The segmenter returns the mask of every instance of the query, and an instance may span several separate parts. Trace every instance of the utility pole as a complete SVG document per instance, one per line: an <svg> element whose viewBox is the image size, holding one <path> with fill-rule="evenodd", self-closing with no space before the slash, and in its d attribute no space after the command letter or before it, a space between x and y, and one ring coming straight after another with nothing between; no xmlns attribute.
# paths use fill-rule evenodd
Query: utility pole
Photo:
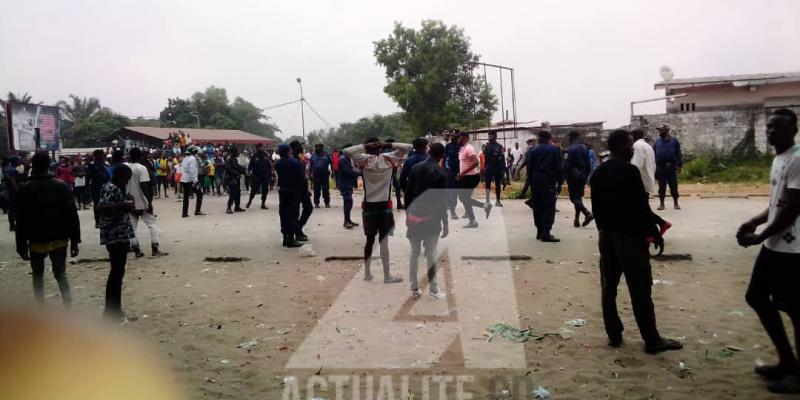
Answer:
<svg viewBox="0 0 800 400"><path fill-rule="evenodd" d="M296 80L299 86L300 90L301 115L301 122L302 132L303 142L305 142L305 137L304 116L304 104L305 100L304 100L302 84L301 78L298 77Z"/></svg>

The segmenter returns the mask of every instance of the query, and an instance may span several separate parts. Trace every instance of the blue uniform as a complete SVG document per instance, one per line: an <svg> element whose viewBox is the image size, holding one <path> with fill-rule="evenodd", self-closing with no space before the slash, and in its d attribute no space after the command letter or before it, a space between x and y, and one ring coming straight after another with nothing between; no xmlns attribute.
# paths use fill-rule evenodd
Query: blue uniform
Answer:
<svg viewBox="0 0 800 400"><path fill-rule="evenodd" d="M656 162L656 170L655 174L659 184L658 192L661 204L663 204L666 193L667 186L669 186L671 195L676 204L679 197L677 177L677 169L683 166L683 161L680 143L676 138L671 137L666 140L660 138L656 140L654 147Z"/></svg>
<svg viewBox="0 0 800 400"><path fill-rule="evenodd" d="M343 198L344 218L345 222L351 221L351 212L353 205L353 191L357 183L357 177L361 174L353 168L351 160L346 155L342 154L339 159L339 168L337 176L337 185Z"/></svg>
<svg viewBox="0 0 800 400"><path fill-rule="evenodd" d="M586 146L579 143L569 145L567 152L567 158L564 164L564 172L568 185L569 194L570 200L575 207L576 211L583 211L585 207L582 202L585 187L591 167L591 160Z"/></svg>
<svg viewBox="0 0 800 400"><path fill-rule="evenodd" d="M281 232L286 235L290 235L297 234L300 230L299 218L300 216L300 206L301 198L306 196L306 192L307 188L302 164L297 158L287 157L277 161L275 165L275 170L278 176L279 204L279 212L281 227Z"/></svg>
<svg viewBox="0 0 800 400"><path fill-rule="evenodd" d="M458 174L460 169L459 155L460 147L458 143L451 142L446 144L445 149L445 171L447 176L447 180L446 184L448 189L447 200L448 209L452 212L454 212L457 202L457 191L455 190L458 186L458 183L455 178Z"/></svg>
<svg viewBox="0 0 800 400"><path fill-rule="evenodd" d="M329 184L330 168L332 164L332 161L329 155L325 151L317 153L316 150L311 156L310 160L313 184L314 196L314 204L319 207L320 195L323 197L327 208L330 204L330 197Z"/></svg>
<svg viewBox="0 0 800 400"><path fill-rule="evenodd" d="M543 235L550 233L555 219L556 187L561 181L561 152L558 147L549 144L539 144L528 152L528 177L533 194L534 222L539 233Z"/></svg>
<svg viewBox="0 0 800 400"><path fill-rule="evenodd" d="M404 162L400 176L399 181L401 189L405 192L407 186L410 173L413 167L417 164L424 161L428 158L426 154L419 153L412 150L408 157Z"/></svg>

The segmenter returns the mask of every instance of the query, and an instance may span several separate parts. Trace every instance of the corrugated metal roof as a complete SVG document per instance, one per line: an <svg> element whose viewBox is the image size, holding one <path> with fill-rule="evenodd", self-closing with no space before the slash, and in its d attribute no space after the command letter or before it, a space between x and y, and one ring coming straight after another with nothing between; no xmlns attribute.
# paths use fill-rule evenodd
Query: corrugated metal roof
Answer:
<svg viewBox="0 0 800 400"><path fill-rule="evenodd" d="M672 79L668 81L662 81L655 84L655 89L660 89L667 85L673 88L692 86L697 86L727 84L737 84L743 86L749 84L756 85L760 85L772 83L777 83L800 82L800 71L793 72L773 73L751 74L720 76L704 77L680 79Z"/></svg>
<svg viewBox="0 0 800 400"><path fill-rule="evenodd" d="M170 134L180 131L189 135L195 143L202 143L211 142L216 143L227 142L241 144L275 143L275 140L267 138L239 130L211 129L189 128L172 128L150 127L138 127L132 126L122 128L121 131L126 130L162 140L166 140Z"/></svg>

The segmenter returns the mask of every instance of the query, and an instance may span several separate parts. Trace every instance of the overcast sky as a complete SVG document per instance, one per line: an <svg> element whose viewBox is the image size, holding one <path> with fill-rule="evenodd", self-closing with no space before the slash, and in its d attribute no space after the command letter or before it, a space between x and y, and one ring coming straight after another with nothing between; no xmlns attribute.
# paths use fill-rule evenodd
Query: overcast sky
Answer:
<svg viewBox="0 0 800 400"><path fill-rule="evenodd" d="M305 94L311 105L333 126L369 115L396 112L398 107L383 93L384 74L373 58L373 42L389 35L395 20L417 28L422 19L437 19L464 28L472 43L472 49L485 61L515 68L518 120L579 121L607 120L606 127L616 127L629 121L629 101L659 96L653 89L660 65L671 65L677 78L713 75L800 70L799 28L800 0L733 1L729 0L679 1L436 1L266 1L70 0L4 0L0 8L0 92L30 93L35 100L51 104L72 94L98 97L103 105L129 116L157 116L169 97L186 97L210 85L225 87L231 100L239 95L263 108L299 98L296 77L302 77ZM296 104L267 112L284 132L283 136L300 133L300 119ZM328 126L306 110L306 130ZM662 112L664 103L637 107L637 112ZM490 70L490 80L499 96L499 75ZM510 81L505 77L506 109L510 109Z"/></svg>

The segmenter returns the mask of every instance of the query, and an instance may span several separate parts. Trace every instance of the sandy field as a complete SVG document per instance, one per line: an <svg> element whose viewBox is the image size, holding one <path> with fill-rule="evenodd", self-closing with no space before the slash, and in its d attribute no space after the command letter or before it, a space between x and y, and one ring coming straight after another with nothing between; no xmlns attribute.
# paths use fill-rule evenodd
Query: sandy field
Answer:
<svg viewBox="0 0 800 400"><path fill-rule="evenodd" d="M341 227L341 199L335 195L332 209L316 209L306 229L317 256L301 257L298 250L281 248L275 195L269 195L269 210L252 209L237 215L224 214L224 198L207 196L203 207L208 216L180 219L179 203L173 197L156 201L162 249L171 253L167 258L130 260L125 280L122 305L132 320L115 328L142 338L166 361L191 399L277 399L297 386L305 399L307 384L345 375L344 395L330 385L313 396L324 399L351 399L356 388L364 399L372 378L375 391L391 379L392 387L381 398L411 399L470 398L528 398L530 391L541 385L556 399L632 399L721 398L772 399L763 382L751 372L756 361L773 362L776 357L767 337L743 297L757 249L740 249L732 236L741 221L767 207L767 198L686 198L681 211L666 210L661 215L675 224L667 236L667 253L691 253L693 261L653 262L653 294L660 332L665 336L683 340L686 349L655 356L645 355L624 284L619 289L619 308L626 327L624 347L608 349L602 321L595 226L572 228L572 206L561 198L554 233L564 241L555 245L535 241L531 212L520 200L508 200L487 219L479 215L480 229L463 230L464 220L451 221L451 237L440 241L440 285L448 299L410 301L408 285L408 244L402 212L397 212L398 229L390 240L393 271L407 281L396 285L362 281L361 261L324 261L327 256L360 256L364 240L360 227L350 232ZM33 303L29 266L17 257L5 218L0 224L0 305L9 306ZM109 263L96 261L69 265L75 314L99 321ZM489 342L483 332L498 321L541 334L560 333L518 344L499 336ZM106 258L89 211L81 211L83 241L80 258ZM49 271L46 276L47 309L59 310L58 289ZM504 256L529 254L531 261L463 260L475 256ZM441 397L438 386L431 385L429 397L424 394L426 378L448 383ZM243 262L205 262L204 257L247 257ZM144 225L137 231L145 249L150 246ZM515 382L526 381L521 395L516 395ZM582 327L565 324L578 318L586 322Z"/></svg>

